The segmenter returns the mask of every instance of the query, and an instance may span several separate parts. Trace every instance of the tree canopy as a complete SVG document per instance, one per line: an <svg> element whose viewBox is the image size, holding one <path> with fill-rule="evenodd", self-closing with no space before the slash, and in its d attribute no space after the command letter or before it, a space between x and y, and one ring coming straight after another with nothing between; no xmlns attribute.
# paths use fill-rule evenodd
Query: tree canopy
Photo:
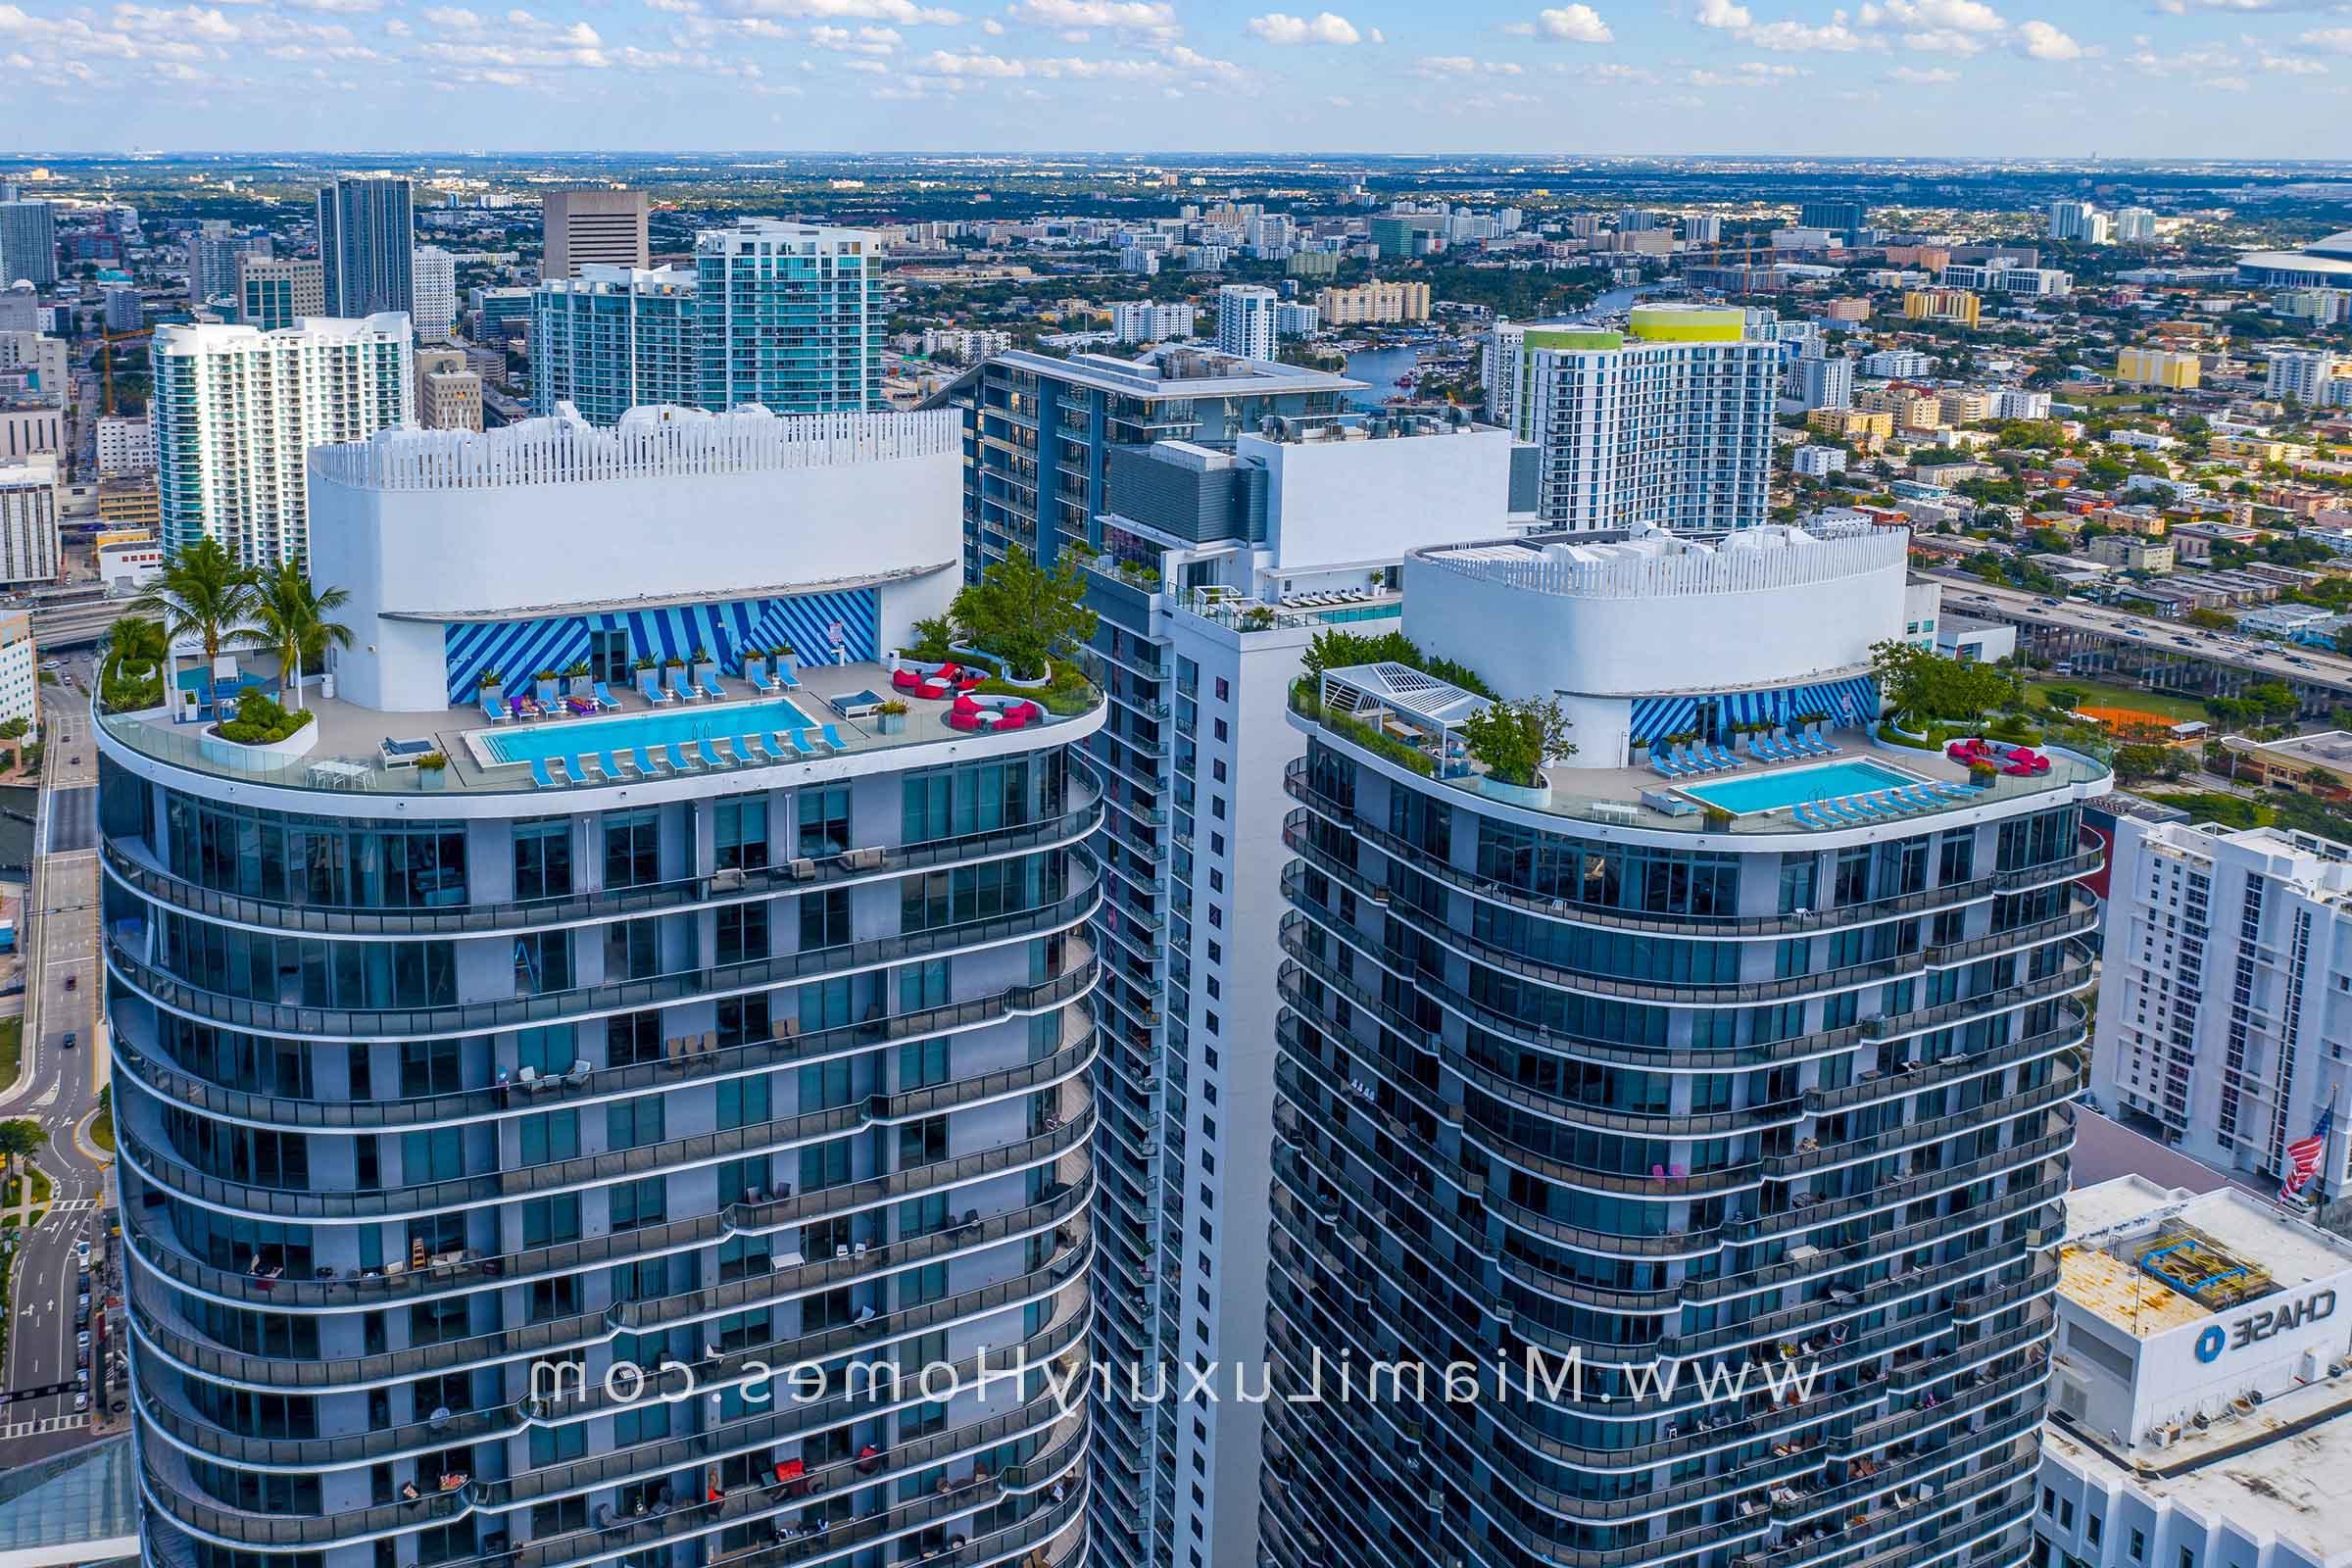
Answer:
<svg viewBox="0 0 2352 1568"><path fill-rule="evenodd" d="M1901 640L1888 639L1872 646L1873 667L1890 713L1920 720L1940 719L1974 722L2012 698L2016 688L2010 673L1999 666L1982 663L1962 663Z"/></svg>

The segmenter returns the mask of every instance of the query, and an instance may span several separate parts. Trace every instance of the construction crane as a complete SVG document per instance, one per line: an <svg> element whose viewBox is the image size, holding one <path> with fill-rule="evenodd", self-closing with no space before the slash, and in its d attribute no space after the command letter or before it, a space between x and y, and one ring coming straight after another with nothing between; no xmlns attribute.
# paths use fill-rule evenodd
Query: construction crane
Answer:
<svg viewBox="0 0 2352 1568"><path fill-rule="evenodd" d="M142 340L151 338L151 329L142 328L128 331L102 331L99 361L102 378L102 413L107 416L114 415L115 405L111 347L116 341Z"/></svg>

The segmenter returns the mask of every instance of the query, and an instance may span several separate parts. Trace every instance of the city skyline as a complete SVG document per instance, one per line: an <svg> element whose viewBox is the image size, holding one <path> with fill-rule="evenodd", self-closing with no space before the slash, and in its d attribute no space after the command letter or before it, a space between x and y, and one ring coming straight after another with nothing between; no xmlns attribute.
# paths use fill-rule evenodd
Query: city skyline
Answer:
<svg viewBox="0 0 2352 1568"><path fill-rule="evenodd" d="M2348 121L2352 35L2341 9L2267 0L2167 0L2123 14L2080 0L1872 0L1852 7L1700 0L1654 13L1621 3L1492 4L1436 15L1387 3L1291 11L1258 3L1179 6L1166 0L1028 0L969 9L903 0L592 0L535 11L362 0L278 0L172 7L0 0L0 58L32 80L19 117L0 117L0 151L53 154L235 143L330 151L459 146L484 151L712 149L1118 151L1155 144L1210 152L1320 145L1369 153L1744 151L1791 156L2305 156ZM115 94L102 61L163 90ZM1137 107L1164 105L1156 134L1139 134ZM1788 91L1828 112L1786 114ZM2180 93L2194 92L2200 112L2179 114Z"/></svg>

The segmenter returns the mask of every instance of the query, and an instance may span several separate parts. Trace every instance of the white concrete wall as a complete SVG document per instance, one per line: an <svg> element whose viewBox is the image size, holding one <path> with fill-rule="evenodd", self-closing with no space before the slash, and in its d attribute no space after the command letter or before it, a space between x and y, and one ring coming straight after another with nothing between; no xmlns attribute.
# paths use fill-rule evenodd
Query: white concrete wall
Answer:
<svg viewBox="0 0 2352 1568"><path fill-rule="evenodd" d="M1397 560L1408 550L1494 538L1507 531L1511 436L1503 430L1483 428L1451 433L1366 439L1277 442L1248 433L1236 439L1237 457L1262 463L1269 470L1267 539L1277 571L1312 569L1316 566Z"/></svg>
<svg viewBox="0 0 2352 1568"><path fill-rule="evenodd" d="M338 657L339 696L364 706L400 712L446 708L444 634L440 623L382 619L388 612L510 612L519 617L581 603L688 595L713 600L952 565L961 557L960 457L941 454L801 468L439 489L383 490L355 487L321 472L312 477L312 575L317 582L349 588L355 647ZM882 646L904 642L910 620L940 612L954 591L952 571L883 597Z"/></svg>

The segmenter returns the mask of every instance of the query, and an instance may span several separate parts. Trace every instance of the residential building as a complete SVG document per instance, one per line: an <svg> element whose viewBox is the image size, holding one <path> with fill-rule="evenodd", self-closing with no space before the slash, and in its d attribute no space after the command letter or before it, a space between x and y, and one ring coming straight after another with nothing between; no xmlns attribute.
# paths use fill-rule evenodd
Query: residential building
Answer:
<svg viewBox="0 0 2352 1568"><path fill-rule="evenodd" d="M236 264L235 293L238 321L269 332L292 327L305 318L326 315L322 263L314 259L272 259L241 251Z"/></svg>
<svg viewBox="0 0 2352 1568"><path fill-rule="evenodd" d="M14 587L54 582L60 574L62 558L59 532L58 468L54 455L38 455L25 462L0 466L0 586Z"/></svg>
<svg viewBox="0 0 2352 1568"><path fill-rule="evenodd" d="M1195 335L1196 308L1187 302L1158 303L1148 301L1114 303L1110 308L1115 341L1120 346L1139 345L1186 339Z"/></svg>
<svg viewBox="0 0 2352 1568"><path fill-rule="evenodd" d="M631 408L656 405L700 406L702 391L700 297L696 275L680 268L642 270L587 263L572 276L543 281L533 292L529 334L532 413L546 416L566 403L594 424L612 425Z"/></svg>
<svg viewBox="0 0 2352 1568"><path fill-rule="evenodd" d="M33 634L29 610L0 611L0 721L22 718L29 725L38 723L39 692L38 653Z"/></svg>
<svg viewBox="0 0 2352 1568"><path fill-rule="evenodd" d="M416 423L422 428L480 431L483 427L483 382L479 374L468 368L464 351L447 348L418 349L415 356L416 390L415 405Z"/></svg>
<svg viewBox="0 0 2352 1568"><path fill-rule="evenodd" d="M99 471L104 476L153 472L156 466L153 421L148 416L103 416L94 422L95 448Z"/></svg>
<svg viewBox="0 0 2352 1568"><path fill-rule="evenodd" d="M842 1546L892 1564L956 1547L970 1563L1085 1557L1089 1412L1057 1402L1036 1372L1085 1343L1096 1243L1091 1018L1101 786L1071 753L1103 719L1102 703L993 732L950 728L946 705L923 703L899 730L871 710L892 673L878 660L954 595L960 439L953 412L786 419L750 410L630 421L614 432L564 419L476 432L402 431L314 454L313 570L352 596L304 754L266 773L164 715L103 715L96 740L109 920L105 945L135 1424L149 1553L172 1562L252 1562L293 1538L316 1563L603 1564L616 1549L771 1562ZM624 711L539 727L484 719L483 680L586 665ZM704 652L724 698L673 715L635 695L634 662ZM784 640L808 652L790 699L756 694L745 662ZM710 528L708 518L857 516L858 526ZM294 966L248 972L221 959L259 940ZM371 934L331 959L316 931L357 922ZM225 1047L229 1027L268 1030L263 1056ZM244 1331L285 1325L262 1355Z"/></svg>
<svg viewBox="0 0 2352 1568"><path fill-rule="evenodd" d="M387 312L415 313L413 190L408 177L385 175L339 175L318 191L317 205L322 290L326 314L337 318L357 318Z"/></svg>
<svg viewBox="0 0 2352 1568"><path fill-rule="evenodd" d="M201 537L213 537L246 564L267 566L307 558L306 453L312 448L413 422L414 371L410 322L401 313L385 313L356 320L320 317L275 332L245 325L174 324L157 328L151 352L157 474L167 551L173 554Z"/></svg>
<svg viewBox="0 0 2352 1568"><path fill-rule="evenodd" d="M617 187L587 187L550 190L543 195L543 252L540 275L544 281L578 276L584 266L595 265L641 270L651 268L649 233L650 203L646 191Z"/></svg>
<svg viewBox="0 0 2352 1568"><path fill-rule="evenodd" d="M110 285L101 291L101 317L105 331L135 334L143 324L144 304L140 290L133 284Z"/></svg>
<svg viewBox="0 0 2352 1568"><path fill-rule="evenodd" d="M2091 204L2073 200L2060 200L2049 203L2045 236L2054 241L2086 243L2094 242L2092 220L2099 216Z"/></svg>
<svg viewBox="0 0 2352 1568"><path fill-rule="evenodd" d="M1940 422L1946 425L1960 425L1980 422L1993 417L1994 395L1984 388L1960 386L1945 386L1937 389L1936 395Z"/></svg>
<svg viewBox="0 0 2352 1568"><path fill-rule="evenodd" d="M1366 234L1378 258L1403 260L1443 253L1446 243L1444 237L1445 216L1441 214L1394 213L1369 219Z"/></svg>
<svg viewBox="0 0 2352 1568"><path fill-rule="evenodd" d="M1423 282L1374 281L1344 288L1328 287L1318 290L1314 303L1325 325L1334 328L1357 324L1426 320L1430 315L1431 295L1429 285Z"/></svg>
<svg viewBox="0 0 2352 1568"><path fill-rule="evenodd" d="M2352 1471L2352 1386L2345 1381L2347 1326L2335 1303L2352 1290L2352 1245L2239 1190L2173 1188L2131 1174L2076 1189L2068 1200L2052 1345L2051 1417L2042 1446L2034 1560L2057 1568L2227 1565L2236 1568L2327 1568L2344 1558L2328 1478Z"/></svg>
<svg viewBox="0 0 2352 1568"><path fill-rule="evenodd" d="M1791 452L1791 467L1796 474L1811 477L1822 477L1844 471L1847 466L1847 452L1841 447L1808 444L1794 447Z"/></svg>
<svg viewBox="0 0 2352 1568"><path fill-rule="evenodd" d="M478 287L469 291L469 307L473 319L472 335L478 344L501 345L508 339L527 332L535 312L535 290L526 287L508 286L490 288Z"/></svg>
<svg viewBox="0 0 2352 1568"><path fill-rule="evenodd" d="M1134 361L1082 353L1063 360L1017 350L983 365L969 411L965 575L970 579L1017 548L1054 566L1103 551L1087 581L1100 623L1088 657L1112 703L1112 718L1093 744L1105 794L1104 866L1113 880L1096 934L1108 962L1096 1004L1107 1047L1096 1082L1116 1153L1103 1164L1102 1273L1092 1358L1117 1366L1160 1364L1183 1343L1251 1335L1250 1314L1219 1304L1262 1283L1264 1224L1212 1218L1205 1236L1191 1221L1206 1215L1185 1179L1215 1181L1246 1217L1264 1191L1241 1141L1185 1129L1205 1103L1186 1062L1231 1052L1217 1115L1263 1115L1249 1098L1264 1066L1264 1034L1207 1027L1199 1006L1263 1018L1264 955L1227 941L1222 921L1259 919L1262 885L1247 908L1220 899L1217 922L1195 905L1195 878L1261 875L1269 860L1228 858L1276 829L1271 812L1234 813L1235 766L1264 772L1267 713L1260 676L1297 651L1250 662L1250 727L1228 707L1244 688L1200 669L1199 642L1231 644L1217 659L1242 658L1235 634L1391 614L1395 599L1368 586L1394 514L1387 484L1348 491L1354 449L1303 452L1303 431L1332 427L1359 382L1296 367L1166 346ZM1220 1479L1233 1471L1190 1425L1196 1414L1233 1446L1255 1443L1251 1414L1152 1403L1097 1389L1096 1548L1120 1568L1182 1564L1193 1524L1230 1544L1251 1512ZM1393 466L1401 495L1427 498L1420 465L1434 462L1460 480L1479 473L1490 444L1385 441L1364 463ZM1255 568L1295 559L1306 580L1334 585L1314 613L1291 616L1270 603L1293 591ZM1174 609L1211 587L1240 600L1226 622L1194 624L1180 663ZM1332 504L1345 493L1369 520L1360 555ZM1269 495L1306 498L1273 539ZM1056 460L1040 487L1037 434L1054 443ZM1452 516L1476 489L1460 492L1432 517ZM1215 816L1209 793L1224 798L1230 820ZM1230 1248L1241 1270L1215 1267Z"/></svg>
<svg viewBox="0 0 2352 1568"><path fill-rule="evenodd" d="M1217 345L1220 352L1244 359L1271 360L1275 357L1277 337L1274 316L1279 297L1273 289L1262 285L1221 285L1217 292L1218 330Z"/></svg>
<svg viewBox="0 0 2352 1568"><path fill-rule="evenodd" d="M102 523L143 530L153 535L161 529L161 507L154 474L150 472L139 477L101 481L97 498L97 514Z"/></svg>
<svg viewBox="0 0 2352 1568"><path fill-rule="evenodd" d="M1883 411L1824 409L1806 414L1807 428L1841 440L1860 444L1867 450L1875 450L1894 434L1894 415Z"/></svg>
<svg viewBox="0 0 2352 1568"><path fill-rule="evenodd" d="M1898 382L1864 387L1855 395L1857 409L1890 414L1898 429L1932 433L1942 428L1941 401L1935 392L1917 384Z"/></svg>
<svg viewBox="0 0 2352 1568"><path fill-rule="evenodd" d="M2273 308L2281 315L2310 321L2316 325L2336 325L2352 318L2352 287L2311 287L2281 290L2274 297Z"/></svg>
<svg viewBox="0 0 2352 1568"><path fill-rule="evenodd" d="M1277 303L1275 314L1275 325L1278 338L1312 336L1321 329L1320 309L1314 305L1282 301Z"/></svg>
<svg viewBox="0 0 2352 1568"><path fill-rule="evenodd" d="M1994 390L1991 417L2004 420L2040 420L2050 417L2051 396L2046 392L2005 387Z"/></svg>
<svg viewBox="0 0 2352 1568"><path fill-rule="evenodd" d="M976 364L992 354L1004 352L1013 345L1009 332L965 328L925 328L921 336L921 349L925 356L945 355L964 365Z"/></svg>
<svg viewBox="0 0 2352 1568"><path fill-rule="evenodd" d="M450 338L457 312L457 297L455 257L438 247L417 246L413 253L413 276L414 306L411 314L416 341L421 344L446 343Z"/></svg>
<svg viewBox="0 0 2352 1568"><path fill-rule="evenodd" d="M2287 1146L2309 1134L2328 1104L2351 1109L2352 1073L2331 1044L2352 1038L2352 1001L2343 984L2348 894L2352 896L2352 849L2308 835L2268 828L2233 830L2211 824L2137 824L2118 825L2104 936L2093 1087L2107 1111L2216 1168L2276 1181L2287 1174ZM2292 767L2304 789L2312 769L2352 771L2352 747L2340 733L2255 747L2230 739L2248 782ZM2338 1135L2307 1197L2341 1198L2350 1140Z"/></svg>
<svg viewBox="0 0 2352 1568"><path fill-rule="evenodd" d="M269 250L254 251L226 220L206 220L186 239L190 304L201 306L218 300L235 297L240 261L247 256L268 257Z"/></svg>
<svg viewBox="0 0 2352 1568"><path fill-rule="evenodd" d="M1302 278L1333 277L1337 275L1342 258L1336 250L1295 250L1285 261L1286 275Z"/></svg>
<svg viewBox="0 0 2352 1568"><path fill-rule="evenodd" d="M2113 238L2119 244L2150 244L2156 241L2156 215L2152 210L2140 207L2128 207L2118 210L2113 216Z"/></svg>
<svg viewBox="0 0 2352 1568"><path fill-rule="evenodd" d="M1775 341L1748 334L1740 310L1636 306L1624 331L1540 327L1497 329L1491 356L1490 404L1521 439L1541 448L1539 514L1544 526L1584 531L1651 526L1693 532L1740 529L1765 521L1781 348ZM1497 381L1508 390L1495 402Z"/></svg>
<svg viewBox="0 0 2352 1568"><path fill-rule="evenodd" d="M1789 365L1786 373L1786 383L1803 413L1823 409L1838 410L1850 407L1853 395L1853 362L1842 355L1819 358L1801 358Z"/></svg>
<svg viewBox="0 0 2352 1568"><path fill-rule="evenodd" d="M1865 355L1860 362L1860 372L1865 376L1899 379L1918 379L1935 375L1936 362L1934 357L1915 349L1886 349Z"/></svg>
<svg viewBox="0 0 2352 1568"><path fill-rule="evenodd" d="M1694 247L1718 245L1721 241L1722 220L1717 214L1686 215L1681 220L1682 236L1686 245Z"/></svg>
<svg viewBox="0 0 2352 1568"><path fill-rule="evenodd" d="M1113 808L1102 849L1109 877L1102 934L1110 1131L1137 1169L1105 1196L1159 1241L1141 1271L1144 1300L1125 1297L1116 1248L1101 1295L1110 1364L1262 1366L1266 1351L1267 1171L1251 1154L1272 1140L1273 1042L1283 1000L1271 956L1279 948L1284 825L1269 808L1303 749L1283 715L1306 647L1324 629L1380 631L1396 625L1395 567L1411 542L1490 536L1508 521L1515 444L1505 431L1423 417L1358 414L1334 419L1273 419L1214 446L1181 438L1109 450L1091 599L1102 620L1097 649L1113 691L1113 716L1096 743ZM1172 1421L1147 1401L1107 1419L1149 1424L1150 1462L1131 1480L1116 1450L1097 1470L1108 1496L1175 1482L1136 1562L1252 1562L1257 1544L1260 1410L1233 1401L1182 1408ZM1173 690L1126 678L1150 664L1173 670ZM1153 802L1173 811L1164 827L1152 820Z"/></svg>
<svg viewBox="0 0 2352 1568"><path fill-rule="evenodd" d="M1925 290L1906 290L1903 299L1903 314L1908 319L1956 323L1972 329L1979 324L1981 302L1978 294L1966 289L1937 288Z"/></svg>
<svg viewBox="0 0 2352 1568"><path fill-rule="evenodd" d="M2174 548L2170 543L2122 533L2106 533L2091 541L2083 553L2092 561L2121 569L2158 573L2170 571L2175 564Z"/></svg>
<svg viewBox="0 0 2352 1568"><path fill-rule="evenodd" d="M2352 373L2352 364L2328 351L2285 349L2271 352L2265 390L2272 399L2293 398L2312 408L2328 404L2333 384L2337 377Z"/></svg>
<svg viewBox="0 0 2352 1568"><path fill-rule="evenodd" d="M2072 293L2072 275L2061 269L2013 268L1994 270L1987 280L1989 286L1997 291L2035 297L2063 297Z"/></svg>
<svg viewBox="0 0 2352 1568"><path fill-rule="evenodd" d="M0 200L0 283L30 282L37 291L55 287L59 277L53 205L42 200Z"/></svg>
<svg viewBox="0 0 2352 1568"><path fill-rule="evenodd" d="M41 305L37 291L28 282L0 285L0 331L39 331L42 327L42 318L48 308Z"/></svg>
<svg viewBox="0 0 2352 1568"><path fill-rule="evenodd" d="M1400 662L1328 668L1293 708L1307 742L1284 884L1285 1010L1278 1025L1264 1533L1269 1563L1513 1565L1539 1561L2023 1562L2030 1543L2059 1227L2092 965L2079 943L2097 911L2073 882L2099 862L2080 847L2082 806L2113 782L2093 760L2050 751L2052 771L1977 791L1939 752L1902 754L1944 799L1894 819L1817 817L1800 782L1774 793L1775 764L1753 762L1711 811L1706 781L1667 786L1644 753L1743 743L1742 728L1820 712L1832 746L1865 752L1880 706L1870 648L1906 635L1905 530L1847 525L1814 534L1769 524L1713 544L1670 536L1502 539L1407 555L1402 632L1505 698L1556 700L1576 744L1510 781L1481 772L1462 740L1489 698ZM1373 1364L1428 1368L1424 1385L1362 1382ZM1754 1382L1795 1364L1814 1374L1804 1393Z"/></svg>
<svg viewBox="0 0 2352 1568"><path fill-rule="evenodd" d="M742 220L733 227L697 235L695 264L700 299L701 408L716 412L755 402L782 415L851 412L879 409L882 348L887 317L881 291L881 237L867 231L766 220Z"/></svg>

